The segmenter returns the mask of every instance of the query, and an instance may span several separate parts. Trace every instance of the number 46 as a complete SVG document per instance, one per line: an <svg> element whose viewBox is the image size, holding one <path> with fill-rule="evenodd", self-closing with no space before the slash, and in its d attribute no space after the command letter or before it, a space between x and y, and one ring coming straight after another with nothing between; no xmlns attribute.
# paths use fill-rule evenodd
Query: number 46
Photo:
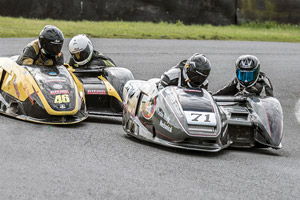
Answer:
<svg viewBox="0 0 300 200"><path fill-rule="evenodd" d="M70 101L69 95L65 94L63 95L56 95L54 103L60 103L58 104L65 103L69 103Z"/></svg>

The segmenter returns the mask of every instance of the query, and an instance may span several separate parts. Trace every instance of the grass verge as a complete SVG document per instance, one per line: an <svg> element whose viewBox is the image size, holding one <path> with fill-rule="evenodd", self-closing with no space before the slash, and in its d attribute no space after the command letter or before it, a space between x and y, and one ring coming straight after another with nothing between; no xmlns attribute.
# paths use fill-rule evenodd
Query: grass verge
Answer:
<svg viewBox="0 0 300 200"><path fill-rule="evenodd" d="M112 22L104 21L70 21L47 19L32 19L5 17L0 17L0 37L4 38L37 37L39 33L45 25L50 24L54 25L61 29L66 37L72 37L77 34L84 33L90 37L103 38L125 38L148 39L184 39L207 40L237 40L260 41L300 42L300 25L278 24L274 22L254 23L247 23L240 25L217 26L207 25L185 25L181 22L173 23L162 22L158 23L146 22L130 22L116 21Z"/></svg>

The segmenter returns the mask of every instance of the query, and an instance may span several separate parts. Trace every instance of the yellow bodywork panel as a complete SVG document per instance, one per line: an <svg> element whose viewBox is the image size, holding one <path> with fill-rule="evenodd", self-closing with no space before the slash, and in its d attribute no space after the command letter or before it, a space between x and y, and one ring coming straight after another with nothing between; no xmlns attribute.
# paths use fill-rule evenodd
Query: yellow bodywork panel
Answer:
<svg viewBox="0 0 300 200"><path fill-rule="evenodd" d="M85 103L85 98L84 89L83 85L73 72L75 72L75 71L69 64L65 64L63 65L67 68L71 75L76 85L77 85L78 91L81 97L83 97Z"/></svg>
<svg viewBox="0 0 300 200"><path fill-rule="evenodd" d="M98 78L102 80L104 83L106 87L108 94L109 95L114 97L120 101L121 103L122 101L122 100L118 93L112 85L101 75L102 76L98 76ZM73 73L73 72L77 71L69 65L67 64L64 65L68 68L69 71L72 75L77 85L77 82L81 84L82 88L82 89L83 91L84 89L81 83L78 79ZM78 86L79 91L81 88L81 87Z"/></svg>
<svg viewBox="0 0 300 200"><path fill-rule="evenodd" d="M101 75L102 76L98 76L98 78L99 78L104 82L109 95L114 97L120 101L121 103L122 101L122 100L118 93L112 85Z"/></svg>
<svg viewBox="0 0 300 200"><path fill-rule="evenodd" d="M20 101L24 101L28 98L35 92L38 96L42 102L46 110L49 115L75 115L78 111L78 98L76 98L75 106L74 110L70 111L56 111L51 108L35 80L32 76L24 67L20 66L14 61L9 58L0 58L0 78L6 70L6 74L3 81L1 89L5 92L11 95ZM80 90L84 93L82 83L76 85L81 86ZM75 91L78 95L78 90L76 86Z"/></svg>
<svg viewBox="0 0 300 200"><path fill-rule="evenodd" d="M32 77L27 70L17 64L12 60L8 58L4 58L0 60L1 77L4 69L7 73L4 78L3 83L1 89L2 90L7 93L20 100L21 101L25 101L28 97L29 96L34 93L34 91L32 87L32 81L35 82Z"/></svg>

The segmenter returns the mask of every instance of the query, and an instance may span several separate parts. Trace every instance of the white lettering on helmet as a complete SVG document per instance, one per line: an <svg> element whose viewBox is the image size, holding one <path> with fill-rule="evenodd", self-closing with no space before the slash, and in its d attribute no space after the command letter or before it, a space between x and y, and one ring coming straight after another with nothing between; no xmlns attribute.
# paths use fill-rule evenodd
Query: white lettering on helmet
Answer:
<svg viewBox="0 0 300 200"><path fill-rule="evenodd" d="M243 67L250 68L251 68L251 65L253 61L252 59L245 59L241 60L241 62L243 66Z"/></svg>

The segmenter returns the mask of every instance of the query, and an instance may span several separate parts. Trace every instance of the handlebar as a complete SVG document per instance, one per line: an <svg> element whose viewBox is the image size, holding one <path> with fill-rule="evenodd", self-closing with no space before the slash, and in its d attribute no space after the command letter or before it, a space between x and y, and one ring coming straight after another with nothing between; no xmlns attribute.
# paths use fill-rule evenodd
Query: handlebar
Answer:
<svg viewBox="0 0 300 200"><path fill-rule="evenodd" d="M73 72L78 73L103 73L103 71L105 67L106 66L89 66L89 67L81 69L82 68L75 69L77 68L73 68L76 70Z"/></svg>
<svg viewBox="0 0 300 200"><path fill-rule="evenodd" d="M247 97L239 96L213 96L213 98L214 98L216 102L245 102L247 101Z"/></svg>
<svg viewBox="0 0 300 200"><path fill-rule="evenodd" d="M73 72L78 73L102 73L103 71L103 69L99 70L101 69L97 70L76 70Z"/></svg>

